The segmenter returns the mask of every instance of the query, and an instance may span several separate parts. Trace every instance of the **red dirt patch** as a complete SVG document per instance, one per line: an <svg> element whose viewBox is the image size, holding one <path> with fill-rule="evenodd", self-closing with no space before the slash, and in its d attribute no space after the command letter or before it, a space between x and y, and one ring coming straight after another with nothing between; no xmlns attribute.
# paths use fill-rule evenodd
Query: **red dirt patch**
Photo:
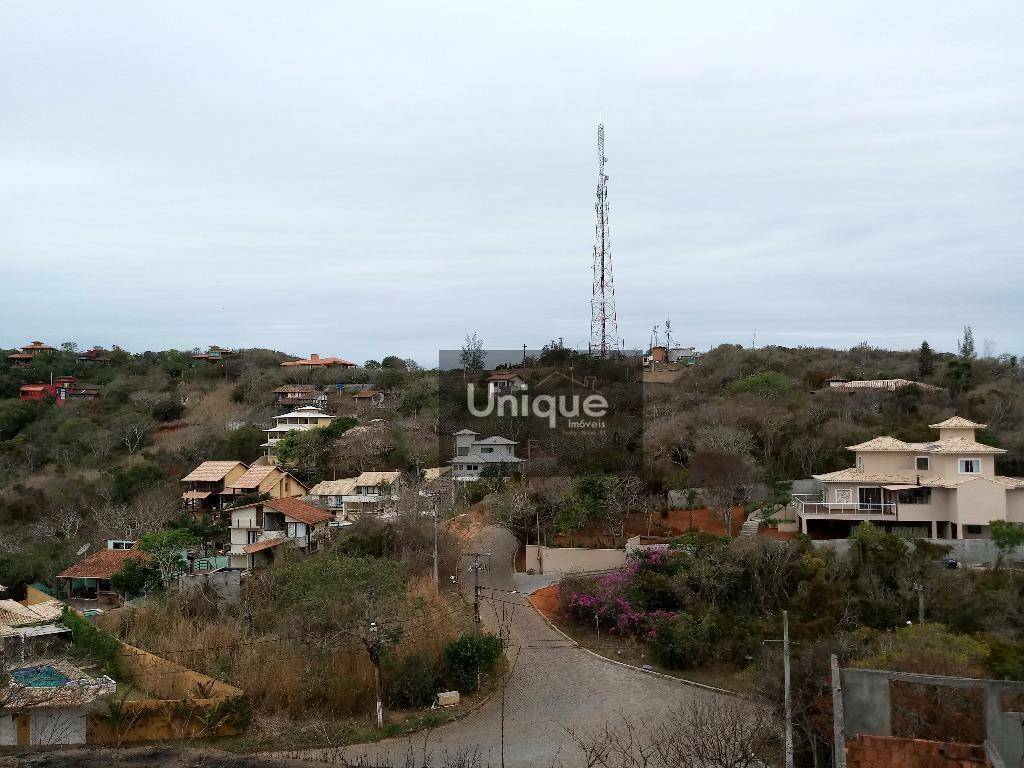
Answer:
<svg viewBox="0 0 1024 768"><path fill-rule="evenodd" d="M531 593L528 597L529 601L534 608L549 620L553 620L558 614L560 603L560 598L559 585L554 584Z"/></svg>

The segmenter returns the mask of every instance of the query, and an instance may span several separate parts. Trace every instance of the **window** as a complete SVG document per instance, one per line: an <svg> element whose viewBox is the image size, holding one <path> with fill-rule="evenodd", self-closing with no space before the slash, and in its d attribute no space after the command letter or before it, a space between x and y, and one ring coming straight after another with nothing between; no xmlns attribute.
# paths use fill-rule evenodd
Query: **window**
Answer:
<svg viewBox="0 0 1024 768"><path fill-rule="evenodd" d="M856 467L859 471L863 469L863 457L857 454L856 459Z"/></svg>
<svg viewBox="0 0 1024 768"><path fill-rule="evenodd" d="M286 522L286 535L290 538L301 538L306 536L306 524L299 522Z"/></svg>
<svg viewBox="0 0 1024 768"><path fill-rule="evenodd" d="M930 471L930 461L929 457L925 456L919 456L915 458L915 466L916 470L921 471Z"/></svg>
<svg viewBox="0 0 1024 768"><path fill-rule="evenodd" d="M965 458L959 460L959 474L981 474L981 460L977 458Z"/></svg>
<svg viewBox="0 0 1024 768"><path fill-rule="evenodd" d="M862 511L880 513L883 511L882 497L882 489L879 487L859 487L858 494L859 509Z"/></svg>
<svg viewBox="0 0 1024 768"><path fill-rule="evenodd" d="M979 525L966 525L966 532L970 534L981 534L983 526Z"/></svg>
<svg viewBox="0 0 1024 768"><path fill-rule="evenodd" d="M461 447L457 449L457 455L461 456L465 456L468 455L469 451L468 447Z"/></svg>
<svg viewBox="0 0 1024 768"><path fill-rule="evenodd" d="M913 488L898 491L897 496L898 503L911 505L916 504L931 504L931 488Z"/></svg>
<svg viewBox="0 0 1024 768"><path fill-rule="evenodd" d="M252 544L256 542L260 531L254 530L248 530L246 533L246 544Z"/></svg>
<svg viewBox="0 0 1024 768"><path fill-rule="evenodd" d="M481 453L493 453L495 448L491 447L484 447L482 448L481 449Z"/></svg>
<svg viewBox="0 0 1024 768"><path fill-rule="evenodd" d="M853 504L852 489L835 489L835 502L838 504Z"/></svg>

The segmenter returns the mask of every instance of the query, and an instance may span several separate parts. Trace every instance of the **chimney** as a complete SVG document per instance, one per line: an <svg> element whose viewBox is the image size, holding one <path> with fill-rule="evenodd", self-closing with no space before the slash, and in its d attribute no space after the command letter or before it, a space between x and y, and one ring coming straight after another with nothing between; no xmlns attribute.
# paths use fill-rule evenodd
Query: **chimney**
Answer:
<svg viewBox="0 0 1024 768"><path fill-rule="evenodd" d="M310 356L310 360L313 361L318 361L319 359L319 355L313 352Z"/></svg>

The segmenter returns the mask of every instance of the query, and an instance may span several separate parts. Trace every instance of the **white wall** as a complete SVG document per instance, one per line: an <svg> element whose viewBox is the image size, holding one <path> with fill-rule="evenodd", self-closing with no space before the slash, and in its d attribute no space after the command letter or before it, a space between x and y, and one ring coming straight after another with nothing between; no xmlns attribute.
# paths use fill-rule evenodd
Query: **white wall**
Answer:
<svg viewBox="0 0 1024 768"><path fill-rule="evenodd" d="M626 552L622 549L598 549L542 547L541 556L544 573L566 573L610 570L623 567L626 562ZM542 564L538 560L537 545L526 545L525 567L539 572Z"/></svg>
<svg viewBox="0 0 1024 768"><path fill-rule="evenodd" d="M30 723L30 743L34 745L63 744L84 744L86 740L86 715L83 709L40 708L31 712Z"/></svg>

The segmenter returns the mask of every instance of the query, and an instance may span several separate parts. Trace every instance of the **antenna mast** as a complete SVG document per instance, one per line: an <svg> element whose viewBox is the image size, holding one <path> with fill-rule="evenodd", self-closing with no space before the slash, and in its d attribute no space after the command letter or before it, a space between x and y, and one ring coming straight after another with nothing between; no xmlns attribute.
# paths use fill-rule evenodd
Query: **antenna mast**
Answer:
<svg viewBox="0 0 1024 768"><path fill-rule="evenodd" d="M599 124L598 129L598 147L599 169L595 206L596 218L591 310L590 353L605 358L619 349L617 318L615 304L609 225L609 211L607 189L608 177L605 173L604 134L604 124Z"/></svg>

